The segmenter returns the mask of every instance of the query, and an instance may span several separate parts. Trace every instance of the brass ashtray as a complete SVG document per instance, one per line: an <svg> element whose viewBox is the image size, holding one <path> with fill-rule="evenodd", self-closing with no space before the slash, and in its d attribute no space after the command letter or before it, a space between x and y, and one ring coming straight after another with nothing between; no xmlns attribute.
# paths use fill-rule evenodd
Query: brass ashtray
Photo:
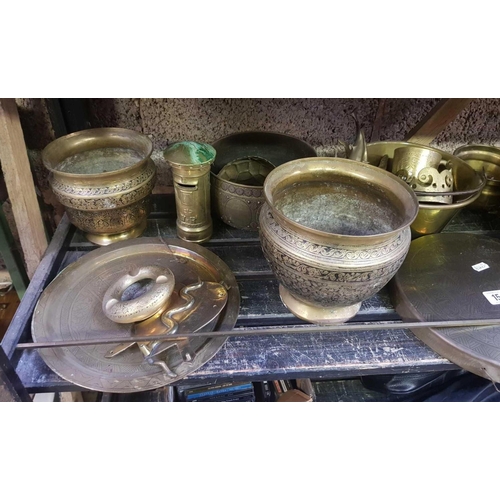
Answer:
<svg viewBox="0 0 500 500"><path fill-rule="evenodd" d="M240 229L258 230L259 212L264 201L263 192L263 186L266 176L276 167L271 162L263 158L255 156L251 156L232 161L224 166L217 175L212 172L212 198L214 211L221 220L232 227Z"/></svg>

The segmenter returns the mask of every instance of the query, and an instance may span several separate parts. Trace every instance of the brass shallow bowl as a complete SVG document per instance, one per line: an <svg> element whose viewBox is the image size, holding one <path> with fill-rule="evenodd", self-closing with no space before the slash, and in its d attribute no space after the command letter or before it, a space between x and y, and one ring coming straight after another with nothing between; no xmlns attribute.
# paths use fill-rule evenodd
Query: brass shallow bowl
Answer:
<svg viewBox="0 0 500 500"><path fill-rule="evenodd" d="M392 278L403 262L411 242L410 225L418 213L418 202L414 193L406 183L391 173L367 164L342 158L308 158L289 162L276 168L268 175L264 184L265 203L260 214L260 235L263 251L280 284L280 295L284 303L295 316L310 322L320 324L332 324L345 322L356 314L362 302L375 294Z"/></svg>
<svg viewBox="0 0 500 500"><path fill-rule="evenodd" d="M500 209L500 148L486 145L466 145L455 150L453 154L467 163L477 172L482 173L486 176L486 184L482 191L480 196L470 205L470 209L475 209L489 211L494 211Z"/></svg>
<svg viewBox="0 0 500 500"><path fill-rule="evenodd" d="M117 128L100 128L80 131L58 138L47 146L42 153L43 163L49 171L49 183L59 202L65 206L70 221L85 233L87 239L99 245L107 245L111 243L139 236L146 227L146 219L150 210L150 196L156 180L156 166L150 157L152 152L152 142L144 135L132 130Z"/></svg>
<svg viewBox="0 0 500 500"><path fill-rule="evenodd" d="M421 147L441 154L444 161L449 162L453 173L453 191L471 191L471 193L460 195L453 195L453 203L448 205L423 202L419 204L418 214L411 226L412 238L441 232L456 214L463 208L470 205L480 196L484 183L482 176L463 160L451 154L438 149L407 142L378 142L367 144L368 162L373 165L378 166L385 155L389 158L386 164L388 170L392 170L392 163L395 149L407 146Z"/></svg>
<svg viewBox="0 0 500 500"><path fill-rule="evenodd" d="M212 203L214 212L222 221L231 226L239 229L258 230L258 223L260 210L264 202L263 185L266 177L275 166L265 158L253 157L246 157L231 162L224 166L217 175L212 172L211 179Z"/></svg>

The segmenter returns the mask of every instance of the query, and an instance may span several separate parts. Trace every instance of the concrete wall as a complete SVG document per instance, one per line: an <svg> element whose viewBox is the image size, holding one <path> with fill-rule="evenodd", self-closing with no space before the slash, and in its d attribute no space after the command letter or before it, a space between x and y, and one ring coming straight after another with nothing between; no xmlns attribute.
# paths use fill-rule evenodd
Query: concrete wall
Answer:
<svg viewBox="0 0 500 500"><path fill-rule="evenodd" d="M373 124L379 104L380 99L209 99L154 99L119 98L115 99L88 99L89 119L92 127L115 126L129 128L143 132L154 141L154 157L159 169L159 178L155 189L157 193L170 191L171 175L160 153L170 143L181 140L192 140L210 143L230 133L248 130L274 131L294 135L310 143L320 155L342 154L343 150L338 141L353 141L356 127L349 115L354 112L365 129L367 140L371 138ZM64 211L54 198L48 185L47 174L41 162L40 151L55 137L44 100L27 98L17 100L36 185L46 222L49 226L49 230L53 230ZM465 110L436 139L432 145L450 152L460 145L475 142L500 145L500 99L477 99ZM386 99L379 134L380 140L401 140L435 104L439 99L426 98L422 99ZM9 215L9 202L3 205Z"/></svg>

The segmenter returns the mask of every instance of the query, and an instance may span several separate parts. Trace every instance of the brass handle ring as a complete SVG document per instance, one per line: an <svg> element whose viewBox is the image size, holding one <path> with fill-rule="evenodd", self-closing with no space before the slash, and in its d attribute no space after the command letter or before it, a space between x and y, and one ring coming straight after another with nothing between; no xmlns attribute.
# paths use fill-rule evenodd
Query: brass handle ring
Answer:
<svg viewBox="0 0 500 500"><path fill-rule="evenodd" d="M117 280L105 293L102 304L104 313L108 318L117 323L131 323L145 320L162 310L167 303L174 289L175 282L175 278L172 272L167 268L156 266L144 266L135 269ZM156 281L151 289L139 297L131 300L122 301L122 295L127 288L137 282L145 279L150 279Z"/></svg>

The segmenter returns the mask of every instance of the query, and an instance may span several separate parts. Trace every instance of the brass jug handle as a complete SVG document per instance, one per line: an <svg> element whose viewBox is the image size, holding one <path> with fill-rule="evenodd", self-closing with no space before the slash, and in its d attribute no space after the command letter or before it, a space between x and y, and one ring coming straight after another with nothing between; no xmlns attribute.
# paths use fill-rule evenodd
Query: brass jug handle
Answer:
<svg viewBox="0 0 500 500"><path fill-rule="evenodd" d="M174 289L175 282L175 278L170 269L158 266L143 266L132 270L127 274L121 277L113 284L105 292L102 304L103 312L108 318L117 323L132 323L145 320L162 310L166 305L171 296ZM150 279L156 281L150 290L137 298L130 300L122 301L122 296L125 290L132 285L143 279Z"/></svg>

